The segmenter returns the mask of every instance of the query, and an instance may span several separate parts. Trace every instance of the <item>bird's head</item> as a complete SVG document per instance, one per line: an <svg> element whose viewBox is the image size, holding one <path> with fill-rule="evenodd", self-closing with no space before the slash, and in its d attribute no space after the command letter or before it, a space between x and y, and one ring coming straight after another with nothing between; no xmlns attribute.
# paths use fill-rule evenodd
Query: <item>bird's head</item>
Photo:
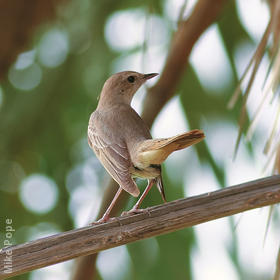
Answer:
<svg viewBox="0 0 280 280"><path fill-rule="evenodd" d="M125 72L120 72L113 75L106 81L103 87L100 98L99 104L103 104L120 103L130 104L133 97L136 92L140 87L143 84L148 80L158 75L157 73L143 74L137 72L131 71L123 71Z"/></svg>

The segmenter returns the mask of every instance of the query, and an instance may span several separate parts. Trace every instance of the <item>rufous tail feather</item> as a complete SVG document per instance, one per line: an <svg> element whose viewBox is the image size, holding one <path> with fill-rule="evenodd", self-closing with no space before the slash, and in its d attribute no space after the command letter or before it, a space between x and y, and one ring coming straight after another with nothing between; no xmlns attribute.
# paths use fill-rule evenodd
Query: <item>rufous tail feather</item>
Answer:
<svg viewBox="0 0 280 280"><path fill-rule="evenodd" d="M189 132L184 133L173 137L161 139L152 139L146 140L138 147L139 155L138 159L141 163L146 164L161 164L172 152L183 149L187 147L195 144L203 140L205 136L202 130L195 129Z"/></svg>

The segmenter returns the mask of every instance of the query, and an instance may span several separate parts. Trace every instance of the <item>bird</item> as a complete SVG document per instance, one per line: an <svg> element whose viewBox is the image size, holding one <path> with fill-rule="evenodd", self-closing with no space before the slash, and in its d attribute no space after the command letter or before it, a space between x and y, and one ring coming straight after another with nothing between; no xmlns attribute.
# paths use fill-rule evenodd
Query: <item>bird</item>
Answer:
<svg viewBox="0 0 280 280"><path fill-rule="evenodd" d="M143 120L131 106L131 102L135 93L145 82L152 78L156 77L159 73L154 73L144 74L133 71L124 71L114 74L108 78L104 84L101 92L96 110L90 116L88 126L88 143L90 147L94 152L101 163L114 180L118 183L119 187L111 203L100 220L96 223L104 223L110 219L110 213L118 198L123 190L135 197L139 196L140 192L135 181L136 178L146 179L148 183L144 191L132 209L127 213L137 213L143 210L139 206L154 184L156 184L163 201L166 202L161 169L161 165L172 152L186 148L203 140L205 136L202 130L196 129L169 138L153 139L148 127Z"/></svg>

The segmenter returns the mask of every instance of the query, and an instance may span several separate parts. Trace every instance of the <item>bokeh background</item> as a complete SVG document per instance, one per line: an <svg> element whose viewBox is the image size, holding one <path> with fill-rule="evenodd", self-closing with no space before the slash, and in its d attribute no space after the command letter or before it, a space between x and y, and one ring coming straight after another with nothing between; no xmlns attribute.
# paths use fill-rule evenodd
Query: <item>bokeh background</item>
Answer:
<svg viewBox="0 0 280 280"><path fill-rule="evenodd" d="M52 1L54 9L49 12L42 3L37 8L43 18L36 21L35 27L28 31L26 43L19 34L15 42L22 45L20 53L10 64L1 60L0 105L0 173L1 241L5 233L5 219L12 219L14 230L13 245L86 225L96 218L109 177L87 145L87 126L89 117L97 104L97 98L104 82L111 74L125 70L161 73L181 12L181 18L187 18L197 1L167 0L139 1L110 1L70 0L66 1ZM238 122L241 105L241 99L232 110L227 109L227 105L266 28L270 18L270 11L266 2L258 0L238 0L228 2L215 23L210 26L198 40L190 56L190 62L173 98L166 105L157 117L152 128L152 136L157 137L166 137L194 128L204 129L206 136L204 143L172 155L168 158L163 168L167 199L171 200L203 193L262 177L271 174L273 161L262 153L278 109L278 100L266 103L251 141L241 140L237 155L234 160L234 148L238 133ZM94 279L196 279L273 279L280 239L279 220L279 209L275 209L265 238L269 208L263 208L197 226L102 252L97 259L97 274ZM14 278L21 279L43 280L70 279L75 264L73 260L28 273ZM265 53L247 103L247 111L249 118L253 116L262 98L262 88L271 58ZM21 9L25 10L23 18L17 22L17 30L23 29L34 9L27 5L10 7L16 17ZM146 91L144 87L137 92L132 105L140 114ZM145 201L144 207L160 203L160 197L155 187ZM156 78L148 82L148 88L157 82ZM136 201L130 198L127 209ZM142 191L146 182L139 182Z"/></svg>

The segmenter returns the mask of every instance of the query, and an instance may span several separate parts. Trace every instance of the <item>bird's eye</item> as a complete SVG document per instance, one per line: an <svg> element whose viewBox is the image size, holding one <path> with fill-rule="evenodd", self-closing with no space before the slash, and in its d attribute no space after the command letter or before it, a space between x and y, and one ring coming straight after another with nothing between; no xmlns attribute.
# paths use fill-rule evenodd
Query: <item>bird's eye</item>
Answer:
<svg viewBox="0 0 280 280"><path fill-rule="evenodd" d="M133 83L134 83L135 79L135 77L134 76L130 76L127 78L128 82Z"/></svg>

